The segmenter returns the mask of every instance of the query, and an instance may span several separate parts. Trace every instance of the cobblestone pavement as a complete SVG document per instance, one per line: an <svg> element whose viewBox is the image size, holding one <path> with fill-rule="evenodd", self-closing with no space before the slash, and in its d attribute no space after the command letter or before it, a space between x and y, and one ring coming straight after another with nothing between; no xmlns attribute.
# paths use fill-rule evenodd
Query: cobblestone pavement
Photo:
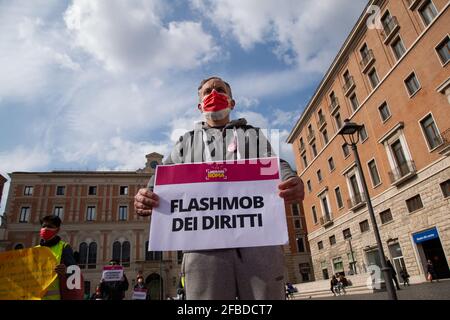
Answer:
<svg viewBox="0 0 450 320"><path fill-rule="evenodd" d="M406 287L401 286L401 290L396 292L399 300L450 300L450 280L441 280L439 282L416 284ZM317 298L312 300L384 300L388 298L387 292L378 292L372 294L350 295L345 295L333 297Z"/></svg>

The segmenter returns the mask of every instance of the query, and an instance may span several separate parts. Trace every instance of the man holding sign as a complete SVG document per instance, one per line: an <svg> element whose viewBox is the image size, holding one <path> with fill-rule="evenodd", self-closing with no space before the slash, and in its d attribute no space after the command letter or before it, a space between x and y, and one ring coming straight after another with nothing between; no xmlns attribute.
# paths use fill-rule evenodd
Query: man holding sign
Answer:
<svg viewBox="0 0 450 320"><path fill-rule="evenodd" d="M198 107L206 119L192 131L181 136L164 165L181 164L177 166L159 167L156 180L152 177L147 188L140 189L135 198L135 211L142 216L152 215L153 209L157 211L151 224L163 225L165 218L171 225L171 230L159 231L152 228L150 243L152 249L158 246L173 250L183 248L184 252L182 267L186 296L188 300L205 299L284 299L284 258L280 240L287 241L284 211L280 197L288 204L302 201L304 197L303 183L286 161L275 159L271 146L261 130L248 125L245 119L230 121L230 112L235 106L230 85L219 78L213 77L202 81L198 89L199 101ZM192 242L189 238L189 232L213 232L216 236L207 241ZM152 192L155 185L155 191L166 189L162 203L157 194ZM282 231L280 235L270 229ZM257 161L244 159L262 159ZM183 235L178 240L176 235ZM180 190L177 195L174 189Z"/></svg>

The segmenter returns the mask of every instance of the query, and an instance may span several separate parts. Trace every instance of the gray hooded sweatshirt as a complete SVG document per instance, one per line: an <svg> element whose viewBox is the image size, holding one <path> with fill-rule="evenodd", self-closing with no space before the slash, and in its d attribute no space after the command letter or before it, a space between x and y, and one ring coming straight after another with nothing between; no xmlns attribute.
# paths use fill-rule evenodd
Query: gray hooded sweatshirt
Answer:
<svg viewBox="0 0 450 320"><path fill-rule="evenodd" d="M219 128L211 128L207 123L203 122L196 123L195 129L186 133L180 137L170 154L164 162L165 165L173 164L203 162L233 160L263 158L276 156L273 151L271 146L261 129L250 126L245 119L242 118L237 120L233 120L223 127ZM280 173L282 181L297 176L296 173L285 160L280 159ZM148 188L153 191L154 181L153 175L148 184Z"/></svg>

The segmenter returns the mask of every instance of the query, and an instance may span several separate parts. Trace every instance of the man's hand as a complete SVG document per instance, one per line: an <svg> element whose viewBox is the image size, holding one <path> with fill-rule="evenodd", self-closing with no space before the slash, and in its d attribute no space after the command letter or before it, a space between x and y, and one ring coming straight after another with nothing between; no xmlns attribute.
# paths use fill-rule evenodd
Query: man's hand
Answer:
<svg viewBox="0 0 450 320"><path fill-rule="evenodd" d="M140 216L148 216L152 214L152 209L159 206L159 198L157 195L146 188L141 188L135 196L134 207L136 213Z"/></svg>
<svg viewBox="0 0 450 320"><path fill-rule="evenodd" d="M66 275L66 271L67 269L65 265L64 264L60 264L56 266L54 270L59 276L64 276Z"/></svg>
<svg viewBox="0 0 450 320"><path fill-rule="evenodd" d="M279 184L278 189L279 187L279 196L284 199L287 204L290 204L302 202L304 199L304 185L302 180L298 177L293 177Z"/></svg>

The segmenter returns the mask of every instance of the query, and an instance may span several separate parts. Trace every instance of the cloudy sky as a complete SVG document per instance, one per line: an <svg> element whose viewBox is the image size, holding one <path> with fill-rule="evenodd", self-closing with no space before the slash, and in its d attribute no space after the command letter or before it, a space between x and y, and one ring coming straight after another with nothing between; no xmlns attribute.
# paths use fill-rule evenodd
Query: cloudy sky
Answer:
<svg viewBox="0 0 450 320"><path fill-rule="evenodd" d="M213 75L221 76L231 84L237 104L232 118L245 117L252 125L280 130L280 140L284 141L366 4L366 0L75 0L0 0L0 174L16 171L83 170L134 170L144 166L145 154L152 152L167 154L179 134L192 127L201 117L197 109L196 89L201 79ZM280 154L294 165L291 147L281 142Z"/></svg>

